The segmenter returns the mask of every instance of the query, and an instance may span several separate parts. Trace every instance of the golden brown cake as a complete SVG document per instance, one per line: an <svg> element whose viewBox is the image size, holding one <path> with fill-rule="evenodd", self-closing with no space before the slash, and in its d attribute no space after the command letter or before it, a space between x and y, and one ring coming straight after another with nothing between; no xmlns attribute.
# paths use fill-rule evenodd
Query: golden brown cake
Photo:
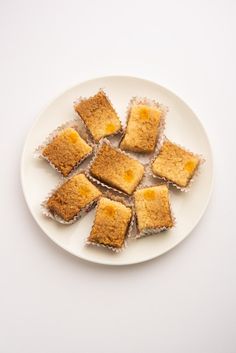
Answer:
<svg viewBox="0 0 236 353"><path fill-rule="evenodd" d="M95 141L98 142L101 138L118 133L121 129L121 124L119 119L114 109L107 98L103 91L99 91L96 95L87 99L84 99L77 104L75 104L75 110L83 120L85 124Z"/></svg>
<svg viewBox="0 0 236 353"><path fill-rule="evenodd" d="M114 201L109 199L105 197L101 197L99 201L97 209L94 223L88 241L95 244L99 244L112 247L118 249L122 247L124 243L128 230L131 219L132 214L131 209L120 202Z"/></svg>
<svg viewBox="0 0 236 353"><path fill-rule="evenodd" d="M158 186L150 187L137 190L134 194L135 212L136 212L137 222L138 229L141 235L148 231L152 231L154 232L162 229L163 228L171 228L173 225L173 221L170 208L169 199L169 193L168 189L166 185L160 185Z"/></svg>
<svg viewBox="0 0 236 353"><path fill-rule="evenodd" d="M152 170L153 174L161 178L164 178L169 181L181 187L186 187L196 171L200 161L200 158L192 153L186 151L182 148L171 142L166 140L163 145L158 155L154 161L152 165Z"/></svg>
<svg viewBox="0 0 236 353"><path fill-rule="evenodd" d="M84 208L97 200L102 193L89 181L85 175L81 173L76 175L71 178L58 188L48 200L46 204L47 209L53 214L55 214L62 218L65 221L69 221L79 214Z"/></svg>
<svg viewBox="0 0 236 353"><path fill-rule="evenodd" d="M141 180L144 174L144 168L142 164L138 161L126 155L106 142L104 142L98 152L92 164L90 169L90 173L93 177L110 186L115 188L128 194L131 195Z"/></svg>
<svg viewBox="0 0 236 353"><path fill-rule="evenodd" d="M125 150L129 151L145 153L150 153L154 151L160 132L160 126L162 111L154 107L142 104L136 104L131 107L128 118L126 131L124 136L120 144L120 147Z"/></svg>
<svg viewBox="0 0 236 353"><path fill-rule="evenodd" d="M80 136L79 134L74 128L68 127L59 132L47 146L43 149L42 154L46 159L50 162L61 172L64 177L68 176L70 172L84 160L92 151L92 147L87 144Z"/></svg>

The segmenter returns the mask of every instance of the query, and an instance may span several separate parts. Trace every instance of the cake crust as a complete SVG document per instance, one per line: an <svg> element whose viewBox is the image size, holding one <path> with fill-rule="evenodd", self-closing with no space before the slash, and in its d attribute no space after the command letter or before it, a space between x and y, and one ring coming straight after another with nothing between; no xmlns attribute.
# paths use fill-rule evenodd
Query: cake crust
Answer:
<svg viewBox="0 0 236 353"><path fill-rule="evenodd" d="M154 152L160 130L160 126L162 111L154 107L142 104L136 104L131 107L128 118L126 131L124 136L120 144L120 147L125 150L130 151L144 153L149 153Z"/></svg>
<svg viewBox="0 0 236 353"><path fill-rule="evenodd" d="M77 104L75 104L75 110L83 120L90 133L97 143L101 138L118 133L121 129L121 124L116 112L103 91L99 91L96 95L87 99L84 99Z"/></svg>
<svg viewBox="0 0 236 353"><path fill-rule="evenodd" d="M74 128L68 127L59 132L43 150L41 155L54 165L56 169L60 171L64 177L68 176L72 170L84 160L92 151L92 147L86 143L86 141L82 139L78 132Z"/></svg>
<svg viewBox="0 0 236 353"><path fill-rule="evenodd" d="M123 192L131 195L141 180L144 174L144 168L142 164L138 161L126 155L120 151L106 143L103 143L96 156L90 168L90 174L94 177L102 182Z"/></svg>
<svg viewBox="0 0 236 353"><path fill-rule="evenodd" d="M152 165L152 170L153 174L161 178L164 178L169 181L181 187L187 187L191 179L196 171L198 167L200 162L200 158L192 153L187 151L175 144L168 140L166 140L163 144L161 149L158 155L154 161Z"/></svg>
<svg viewBox="0 0 236 353"><path fill-rule="evenodd" d="M100 244L106 246L119 249L124 245L125 240L128 230L132 215L131 209L120 202L111 200L105 197L101 197L98 204L96 212L95 219L88 241L95 244Z"/></svg>
<svg viewBox="0 0 236 353"><path fill-rule="evenodd" d="M137 190L134 194L135 211L136 213L138 229L140 233L144 232L148 230L160 230L164 228L171 228L173 225L173 221L170 208L169 197L169 193L168 189L166 185L160 185L158 186L150 187Z"/></svg>
<svg viewBox="0 0 236 353"><path fill-rule="evenodd" d="M47 201L46 206L50 212L55 213L65 221L69 221L73 219L77 215L87 206L93 202L97 201L101 194L101 193L87 178L83 173L74 176L67 181L63 184L52 194Z"/></svg>

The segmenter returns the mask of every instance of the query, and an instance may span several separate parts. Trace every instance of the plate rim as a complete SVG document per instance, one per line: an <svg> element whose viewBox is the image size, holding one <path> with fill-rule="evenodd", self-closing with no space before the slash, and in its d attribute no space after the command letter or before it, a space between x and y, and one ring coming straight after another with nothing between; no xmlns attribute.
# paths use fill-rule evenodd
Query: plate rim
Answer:
<svg viewBox="0 0 236 353"><path fill-rule="evenodd" d="M107 266L123 266L134 265L150 261L163 255L167 253L178 245L182 243L193 231L202 218L205 213L212 195L215 175L214 170L214 162L213 153L210 141L207 133L203 124L196 113L193 110L181 97L168 88L163 85L151 80L145 78L128 75L106 75L92 78L77 83L69 87L49 100L49 102L42 107L36 117L34 122L27 133L24 142L23 147L21 151L20 168L20 178L21 186L25 202L30 213L35 222L50 241L65 251L79 259L81 259L91 263L96 264ZM143 81L150 84L154 84L158 86L162 89L169 92L185 105L194 115L205 134L208 143L210 156L211 156L212 168L211 182L210 187L208 192L208 196L202 209L199 215L193 225L184 238L177 242L160 254L154 255L150 257L143 259L143 258L139 261L128 261L120 263L114 263L108 260L100 261L95 259L93 260L87 258L81 254L79 255L72 250L62 245L53 238L46 232L38 221L34 216L30 207L28 201L26 194L24 181L23 170L23 165L24 157L29 138L44 111L57 99L62 96L67 92L71 90L84 83L88 83L96 80L111 79L118 79L116 78L129 79L135 79Z"/></svg>

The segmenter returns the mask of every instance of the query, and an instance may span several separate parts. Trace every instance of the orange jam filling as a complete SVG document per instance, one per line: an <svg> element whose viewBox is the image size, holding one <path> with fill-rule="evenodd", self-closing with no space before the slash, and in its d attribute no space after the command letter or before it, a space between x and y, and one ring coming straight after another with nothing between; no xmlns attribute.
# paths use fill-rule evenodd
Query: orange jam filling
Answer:
<svg viewBox="0 0 236 353"><path fill-rule="evenodd" d="M146 121L149 120L150 114L150 112L148 108L147 107L143 107L139 109L139 112L140 118L142 121Z"/></svg>
<svg viewBox="0 0 236 353"><path fill-rule="evenodd" d="M155 199L155 191L153 190L148 189L150 190L145 190L144 193L144 199L150 201Z"/></svg>
<svg viewBox="0 0 236 353"><path fill-rule="evenodd" d="M196 166L196 163L192 160L191 160L187 162L184 167L185 170L190 173L193 172Z"/></svg>
<svg viewBox="0 0 236 353"><path fill-rule="evenodd" d="M106 126L106 130L105 128L106 132L107 133L109 133L107 134L115 132L115 125L112 123L108 123Z"/></svg>
<svg viewBox="0 0 236 353"><path fill-rule="evenodd" d="M74 130L75 131L70 131L68 135L67 135L70 142L75 143L77 142L78 138L78 133Z"/></svg>
<svg viewBox="0 0 236 353"><path fill-rule="evenodd" d="M111 205L107 206L106 205L103 209L103 210L107 216L113 217L114 216L116 211L114 207Z"/></svg>
<svg viewBox="0 0 236 353"><path fill-rule="evenodd" d="M90 192L90 188L89 190L88 186L84 185L82 185L79 187L79 191L82 196L87 196Z"/></svg>
<svg viewBox="0 0 236 353"><path fill-rule="evenodd" d="M134 174L132 170L129 169L125 171L124 176L124 180L128 182L131 182L134 178Z"/></svg>

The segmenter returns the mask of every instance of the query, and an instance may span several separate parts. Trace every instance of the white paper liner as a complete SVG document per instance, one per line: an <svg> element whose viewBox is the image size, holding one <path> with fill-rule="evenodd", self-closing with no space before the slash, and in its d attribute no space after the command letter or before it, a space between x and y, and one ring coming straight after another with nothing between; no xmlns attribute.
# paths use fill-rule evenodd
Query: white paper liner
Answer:
<svg viewBox="0 0 236 353"><path fill-rule="evenodd" d="M191 154L193 156L199 158L199 163L193 175L189 181L187 186L186 187L182 187L166 178L155 175L152 170L152 165L157 157L160 151L160 149L151 160L148 166L147 167L147 173L148 175L153 177L153 178L161 180L165 182L169 185L171 185L183 192L188 192L190 189L194 181L198 176L200 173L201 168L205 160L203 156L199 154L194 153L181 145L171 141L165 137L164 136L163 143L166 141L169 141L177 146L186 152Z"/></svg>
<svg viewBox="0 0 236 353"><path fill-rule="evenodd" d="M124 243L121 248L117 248L112 246L110 246L87 240L85 241L85 245L91 245L111 250L117 253L119 253L124 250L127 246L127 239L132 238L132 235L131 235L133 228L135 220L135 214L133 205L122 197L120 196L115 195L109 191L105 191L101 197L105 197L110 199L121 203L127 207L131 209L131 220L130 220L126 234ZM95 214L96 214L99 204L99 202L98 202L95 209ZM95 222L95 217L94 220L92 227L94 226Z"/></svg>
<svg viewBox="0 0 236 353"><path fill-rule="evenodd" d="M161 111L160 121L160 125L158 126L159 132L155 146L154 151L149 153L127 150L129 152L133 153L137 155L149 156L151 158L152 155L157 153L157 152L160 148L163 142L164 138L164 133L166 121L166 116L169 110L168 107L161 104L157 101L146 97L140 97L134 96L130 101L127 108L126 113L126 124L124 128L122 136L120 141L119 146L122 150L122 148L120 145L122 141L125 136L127 128L129 117L131 110L134 105L146 105L150 107L153 107Z"/></svg>
<svg viewBox="0 0 236 353"><path fill-rule="evenodd" d="M150 228L148 228L140 232L138 229L137 216L135 212L134 225L136 231L135 235L130 238L135 239L139 239L139 238L157 234L163 231L170 230L168 229L173 229L176 225L176 219L173 212L173 208L172 208L170 192L169 191L168 197L169 195L169 204L171 217L173 224L171 227ZM158 186L157 185L149 184L144 183L144 184L138 186L137 190ZM168 184L165 183L165 184L167 186L168 190L169 188ZM134 210L135 208L135 203L134 205ZM133 199L134 201L134 197L133 195Z"/></svg>
<svg viewBox="0 0 236 353"><path fill-rule="evenodd" d="M75 223L77 220L81 218L86 214L95 206L99 199L102 195L100 195L95 199L88 204L83 208L69 221L65 221L63 218L49 210L46 205L48 200L58 189L60 187L74 176L73 174L73 176L60 180L56 187L51 190L48 194L47 196L41 204L41 211L43 215L56 221L62 224L67 225ZM85 171L83 170L75 174L84 174L85 176Z"/></svg>
<svg viewBox="0 0 236 353"><path fill-rule="evenodd" d="M34 158L37 158L46 160L51 166L54 169L64 178L67 178L71 176L76 172L78 168L86 158L87 158L92 154L94 149L94 145L90 140L86 131L79 126L78 122L75 120L71 120L69 121L64 123L51 132L46 138L43 143L36 148L34 152ZM69 127L74 128L79 134L82 139L84 139L87 144L92 148L91 152L87 153L74 167L69 174L65 177L62 173L48 158L43 155L43 151L46 146L52 142L52 141L58 134L60 132Z"/></svg>
<svg viewBox="0 0 236 353"><path fill-rule="evenodd" d="M144 178L146 173L146 170L145 165L143 165L136 157L136 159L125 152L119 148L111 144L111 142L105 138L101 140L100 140L99 144L96 146L94 155L88 166L88 168L86 171L86 176L91 180L99 185L104 187L115 192L123 195L127 197L131 197L133 195L130 195L122 191L103 182L91 175L91 174L90 170L103 144L107 144L117 151L128 157L132 159L134 159L140 163L144 166L144 173L142 178L137 186L134 190L133 193L137 188L138 186Z"/></svg>
<svg viewBox="0 0 236 353"><path fill-rule="evenodd" d="M100 92L104 94L106 97L106 98L115 112L120 123L121 127L119 130L112 134L106 135L100 139L100 140L106 137L107 138L114 136L123 132L123 126L120 118L109 97L104 88L100 88L97 93L91 96L86 98L81 96L76 99L73 103L74 107L74 111L75 109L75 107L83 101L86 101L92 98L97 94ZM87 132L94 143L99 143L97 142L96 142L93 136L85 122L77 111L75 111L75 116L78 120L79 117L79 120L83 125L85 127Z"/></svg>

